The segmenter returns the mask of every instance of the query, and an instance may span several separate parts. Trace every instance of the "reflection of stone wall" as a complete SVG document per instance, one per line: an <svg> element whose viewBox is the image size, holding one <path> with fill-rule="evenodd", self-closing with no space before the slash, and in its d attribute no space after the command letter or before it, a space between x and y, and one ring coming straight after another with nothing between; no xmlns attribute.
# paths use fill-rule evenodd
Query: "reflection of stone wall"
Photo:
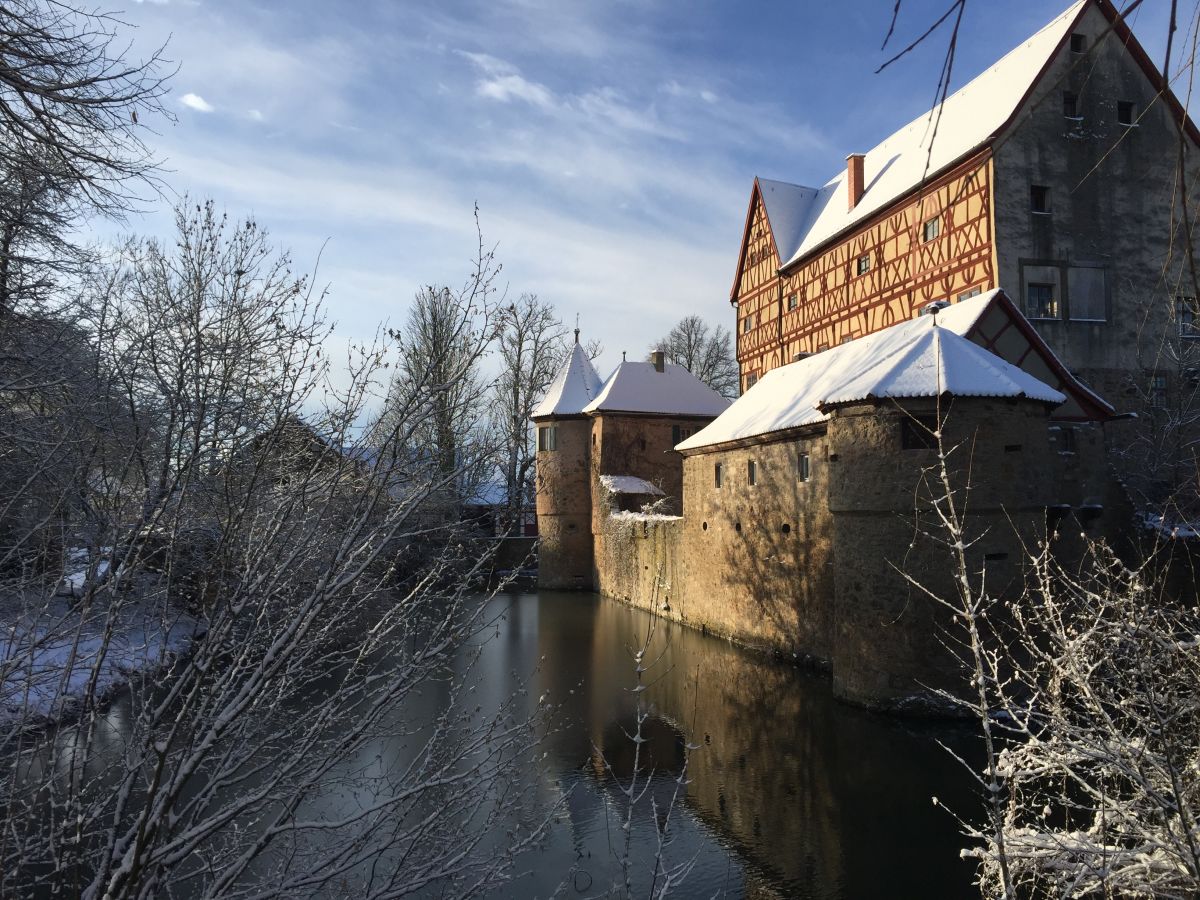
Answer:
<svg viewBox="0 0 1200 900"><path fill-rule="evenodd" d="M585 417L556 420L557 449L550 451L539 451L536 458L537 489L536 498L539 533L539 586L545 589L592 589L591 485L588 455L592 422Z"/></svg>

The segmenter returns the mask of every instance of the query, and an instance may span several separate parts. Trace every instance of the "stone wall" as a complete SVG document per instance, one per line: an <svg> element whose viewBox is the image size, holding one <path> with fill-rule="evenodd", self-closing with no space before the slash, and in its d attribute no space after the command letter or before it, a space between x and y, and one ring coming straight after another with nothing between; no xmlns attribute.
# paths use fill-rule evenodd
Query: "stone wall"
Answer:
<svg viewBox="0 0 1200 900"><path fill-rule="evenodd" d="M827 502L828 482L827 442L822 428L769 443L692 455L685 459L684 564L686 591L679 601L682 620L746 644L776 649L792 657L824 664L829 658L834 549ZM808 454L810 475L803 481L799 472L799 455ZM715 486L715 466L723 466L722 486ZM756 484L750 484L749 465L754 462Z"/></svg>
<svg viewBox="0 0 1200 900"><path fill-rule="evenodd" d="M943 645L956 627L951 613L926 595L922 587L953 601L956 597L956 553L930 502L943 494L936 450L902 448L901 423L911 415L937 416L938 408L931 402L892 407L861 404L836 411L829 427L831 470L829 500L837 558L831 599L835 624L832 655L835 695L874 708L915 708L929 699L928 689L961 687L958 667ZM1023 583L1023 541L1033 546L1044 533L1045 511L1054 496L1055 457L1047 438L1047 409L1034 402L960 398L941 408L943 443L950 452L949 474L957 508L967 528L967 566L976 584L985 572L989 591L1002 596L1018 595ZM920 582L921 588L907 582L904 572Z"/></svg>
<svg viewBox="0 0 1200 900"><path fill-rule="evenodd" d="M691 589L684 583L680 545L683 521L676 517L653 516L619 513L606 518L600 532L595 535L595 588L601 593L641 608L676 619L680 618L679 600Z"/></svg>

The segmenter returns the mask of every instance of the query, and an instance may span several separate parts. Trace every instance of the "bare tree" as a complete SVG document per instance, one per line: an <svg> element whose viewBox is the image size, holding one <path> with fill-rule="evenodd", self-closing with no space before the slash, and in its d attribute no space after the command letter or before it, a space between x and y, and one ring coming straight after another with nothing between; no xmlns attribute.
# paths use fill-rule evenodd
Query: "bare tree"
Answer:
<svg viewBox="0 0 1200 900"><path fill-rule="evenodd" d="M565 331L553 307L533 294L523 294L518 301L501 310L497 345L501 370L494 386L493 429L500 444L506 503L505 528L510 530L520 524L523 509L532 495L532 481L535 452L531 439L530 416L556 374L563 357Z"/></svg>
<svg viewBox="0 0 1200 900"><path fill-rule="evenodd" d="M71 227L88 214L119 216L133 204L138 186L152 186L156 161L141 137L147 122L166 114L160 102L167 89L159 51L140 63L127 61L119 33L122 23L112 14L90 11L63 1L7 0L0 10L0 183L0 317L19 300L43 298L52 273L78 265L84 250L68 237Z"/></svg>
<svg viewBox="0 0 1200 900"><path fill-rule="evenodd" d="M58 465L55 446L76 446L84 477L70 480L72 495L48 498L65 539L57 565L9 567L0 578L0 607L7 633L0 659L1 716L8 764L0 775L5 828L0 836L0 895L32 891L84 897L293 897L323 892L381 898L433 892L448 896L475 896L504 879L515 853L535 840L542 827L534 814L500 843L489 829L522 801L513 767L528 765L538 732L512 701L485 715L471 697L473 653L455 653L487 627L487 606L472 586L485 563L452 523L430 531L421 512L459 472L365 451L355 439L401 351L386 337L351 352L349 376L332 382L321 299L252 222L228 222L204 203L179 209L174 247L135 241L94 291L75 328L86 327L95 351L83 360L98 388L92 395L49 395L37 405L4 403L13 428L38 429L30 479L4 483L3 515L26 508L41 472ZM410 448L428 426L426 398L391 408L387 445ZM99 417L116 397L115 429L79 430L80 411ZM471 358L454 372L426 379L440 387L470 371ZM132 683L118 715L107 706L123 682ZM77 723L45 736L38 727L66 717Z"/></svg>
<svg viewBox="0 0 1200 900"><path fill-rule="evenodd" d="M651 346L651 351L665 351L667 361L684 367L703 382L723 396L732 399L737 398L739 386L738 366L733 354L731 336L728 330L719 325L712 329L703 319L695 315L689 315L676 324L665 337L661 338Z"/></svg>

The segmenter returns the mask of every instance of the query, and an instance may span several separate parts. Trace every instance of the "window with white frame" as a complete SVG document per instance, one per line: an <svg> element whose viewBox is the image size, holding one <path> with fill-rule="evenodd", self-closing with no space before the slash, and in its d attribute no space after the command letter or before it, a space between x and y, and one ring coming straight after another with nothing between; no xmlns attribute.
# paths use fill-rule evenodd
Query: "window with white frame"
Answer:
<svg viewBox="0 0 1200 900"><path fill-rule="evenodd" d="M538 426L538 450L542 452L555 451L557 448L557 429L556 425Z"/></svg>
<svg viewBox="0 0 1200 900"><path fill-rule="evenodd" d="M940 232L940 215L927 220L923 225L922 234L922 241L927 242L931 241L939 236Z"/></svg>

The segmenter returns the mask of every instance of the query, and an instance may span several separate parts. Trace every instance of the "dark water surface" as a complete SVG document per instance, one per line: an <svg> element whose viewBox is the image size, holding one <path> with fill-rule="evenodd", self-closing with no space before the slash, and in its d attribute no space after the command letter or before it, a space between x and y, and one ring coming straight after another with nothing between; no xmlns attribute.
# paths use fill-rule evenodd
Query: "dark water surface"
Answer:
<svg viewBox="0 0 1200 900"><path fill-rule="evenodd" d="M911 723L851 708L832 699L830 679L785 664L594 595L543 592L500 596L494 602L505 611L479 662L481 681L502 697L523 674L532 696L545 692L564 705L557 729L547 739L538 795L550 801L558 791L568 792L544 850L523 859L522 876L498 896L596 896L619 879L626 799L603 762L625 778L633 765L634 655L653 624L642 701L651 714L643 728L642 760L652 755L657 776L636 809L630 838L638 897L646 894L654 868L653 796L660 820L670 801L686 741L700 747L689 756L689 786L670 814L666 864L694 863L677 897L970 898L972 866L958 858L962 842L950 814L931 803L934 795L959 812L974 816L980 807L967 774L938 742L971 756L971 730L952 724Z"/></svg>

